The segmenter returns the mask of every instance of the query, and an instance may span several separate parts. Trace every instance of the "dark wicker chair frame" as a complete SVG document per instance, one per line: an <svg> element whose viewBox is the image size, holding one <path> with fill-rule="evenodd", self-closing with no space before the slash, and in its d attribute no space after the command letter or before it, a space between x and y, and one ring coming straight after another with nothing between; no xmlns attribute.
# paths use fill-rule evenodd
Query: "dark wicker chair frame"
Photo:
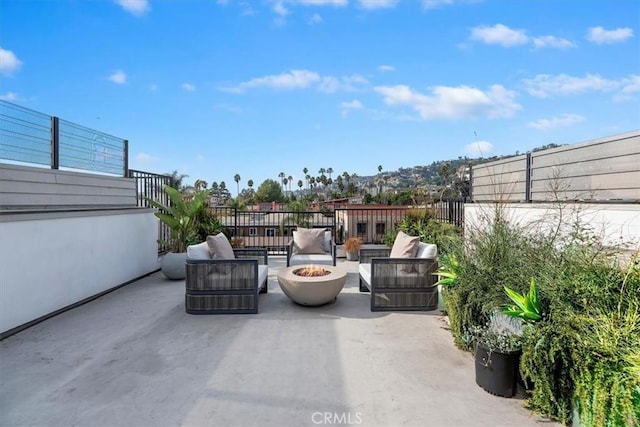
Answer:
<svg viewBox="0 0 640 427"><path fill-rule="evenodd" d="M336 267L336 245L332 239L330 245L331 251L323 254L316 254L319 255L326 255L326 259L329 260L331 257L332 265ZM292 238L288 243L286 247L286 259L287 263L286 264L289 268L291 261L291 257L294 256L293 252L293 248L294 242ZM310 264L313 262L309 262Z"/></svg>
<svg viewBox="0 0 640 427"><path fill-rule="evenodd" d="M361 264L371 263L371 276L368 288L361 274L359 291L371 293L371 311L430 311L438 308L438 290L435 284L438 280L438 276L431 274L438 270L438 259L418 258L389 258L391 248L382 247L380 248L362 248L359 252L359 259Z"/></svg>
<svg viewBox="0 0 640 427"><path fill-rule="evenodd" d="M186 281L185 307L187 314L252 314L258 313L259 293L268 293L268 274L263 283L258 283L258 265L268 265L267 249L233 249L236 259L230 260L198 260L186 259Z"/></svg>

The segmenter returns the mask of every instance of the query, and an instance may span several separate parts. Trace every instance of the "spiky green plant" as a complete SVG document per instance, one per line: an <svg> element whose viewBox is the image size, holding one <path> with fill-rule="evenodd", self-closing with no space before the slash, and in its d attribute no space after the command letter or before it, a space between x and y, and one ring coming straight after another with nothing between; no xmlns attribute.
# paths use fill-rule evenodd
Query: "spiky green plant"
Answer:
<svg viewBox="0 0 640 427"><path fill-rule="evenodd" d="M504 286L504 290L513 303L514 304L506 304L501 307L501 312L508 316L521 318L523 321L530 322L534 322L539 320L542 318L539 299L538 298L535 283L535 279L531 277L529 293L525 295L513 290L506 286Z"/></svg>

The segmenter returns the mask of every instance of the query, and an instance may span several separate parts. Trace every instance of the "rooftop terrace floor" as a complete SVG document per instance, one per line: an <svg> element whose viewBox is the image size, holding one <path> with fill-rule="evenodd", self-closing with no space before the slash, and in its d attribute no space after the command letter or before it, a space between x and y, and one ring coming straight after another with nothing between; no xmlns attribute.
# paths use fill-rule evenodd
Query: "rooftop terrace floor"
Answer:
<svg viewBox="0 0 640 427"><path fill-rule="evenodd" d="M276 272L285 265L284 257L270 257L269 293L260 295L259 315L192 316L184 312L184 281L168 281L158 272L8 338L0 343L0 424L11 426L302 426L326 425L403 426L509 426L558 425L541 419L522 407L522 399L494 397L475 384L473 356L456 348L441 312L413 312L371 313L368 294L358 292L357 262L340 261L338 266L347 270L347 284L335 303L316 308L295 305L279 289Z"/></svg>

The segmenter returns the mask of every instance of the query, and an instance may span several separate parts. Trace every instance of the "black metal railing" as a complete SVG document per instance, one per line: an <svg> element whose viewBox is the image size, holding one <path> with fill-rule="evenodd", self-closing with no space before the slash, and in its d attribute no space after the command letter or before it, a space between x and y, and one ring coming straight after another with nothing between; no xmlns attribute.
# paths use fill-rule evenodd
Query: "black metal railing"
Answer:
<svg viewBox="0 0 640 427"><path fill-rule="evenodd" d="M172 180L171 176L135 170L128 170L128 177L135 179L136 185L136 190L137 206L142 207L149 207L148 199L154 200L167 206L171 203L167 194L163 189L163 185L172 185ZM159 221L158 236L159 245L158 248L158 253L164 253L168 251L168 247L163 243L169 240L171 235L171 231L167 225Z"/></svg>
<svg viewBox="0 0 640 427"><path fill-rule="evenodd" d="M22 107L0 99L0 159L28 164L47 165L52 169L67 169L82 170L120 176L128 176L128 141L93 129Z"/></svg>

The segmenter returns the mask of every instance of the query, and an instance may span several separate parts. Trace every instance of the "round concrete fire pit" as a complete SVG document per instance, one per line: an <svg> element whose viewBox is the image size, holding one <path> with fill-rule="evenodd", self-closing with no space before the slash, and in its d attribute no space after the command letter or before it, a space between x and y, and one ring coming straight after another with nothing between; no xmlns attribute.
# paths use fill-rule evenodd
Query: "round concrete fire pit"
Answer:
<svg viewBox="0 0 640 427"><path fill-rule="evenodd" d="M299 304L309 306L314 306L326 304L335 300L345 284L346 278L346 272L340 270L333 266L321 265L310 265L306 266L294 266L282 269L277 274L279 284L284 293L292 300ZM311 276L305 276L305 269L313 269Z"/></svg>

